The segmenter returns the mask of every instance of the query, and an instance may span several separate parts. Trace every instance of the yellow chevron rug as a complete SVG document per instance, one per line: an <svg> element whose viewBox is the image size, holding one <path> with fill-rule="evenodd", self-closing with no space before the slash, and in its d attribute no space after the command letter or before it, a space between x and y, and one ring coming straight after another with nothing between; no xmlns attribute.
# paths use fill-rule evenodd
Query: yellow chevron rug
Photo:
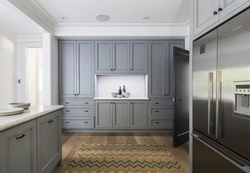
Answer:
<svg viewBox="0 0 250 173"><path fill-rule="evenodd" d="M172 157L170 152L167 150L166 146L152 145L126 144L107 144L109 145L101 144L85 144L79 149L74 156L72 161L68 163L67 170L63 173L183 173L183 170L178 162Z"/></svg>

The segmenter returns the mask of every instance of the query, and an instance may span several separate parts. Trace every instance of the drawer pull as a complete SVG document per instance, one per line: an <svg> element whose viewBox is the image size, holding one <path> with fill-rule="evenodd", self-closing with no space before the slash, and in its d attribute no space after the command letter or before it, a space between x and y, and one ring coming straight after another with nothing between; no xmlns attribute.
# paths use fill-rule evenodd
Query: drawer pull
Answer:
<svg viewBox="0 0 250 173"><path fill-rule="evenodd" d="M90 122L85 122L83 123L88 124Z"/></svg>
<svg viewBox="0 0 250 173"><path fill-rule="evenodd" d="M160 111L155 111L155 113L158 113Z"/></svg>
<svg viewBox="0 0 250 173"><path fill-rule="evenodd" d="M52 123L53 121L54 120L50 120L49 122L48 120L48 123Z"/></svg>
<svg viewBox="0 0 250 173"><path fill-rule="evenodd" d="M85 110L85 112L90 112L87 110Z"/></svg>
<svg viewBox="0 0 250 173"><path fill-rule="evenodd" d="M70 110L66 110L66 112L70 112Z"/></svg>
<svg viewBox="0 0 250 173"><path fill-rule="evenodd" d="M17 140L22 138L25 137L25 134L22 135L16 138Z"/></svg>
<svg viewBox="0 0 250 173"><path fill-rule="evenodd" d="M159 122L155 122L155 124L159 124Z"/></svg>
<svg viewBox="0 0 250 173"><path fill-rule="evenodd" d="M88 102L83 102L86 104L88 104Z"/></svg>
<svg viewBox="0 0 250 173"><path fill-rule="evenodd" d="M70 122L65 122L67 124Z"/></svg>
<svg viewBox="0 0 250 173"><path fill-rule="evenodd" d="M69 104L69 102L65 102L65 104Z"/></svg>
<svg viewBox="0 0 250 173"><path fill-rule="evenodd" d="M159 104L159 102L155 102L155 104Z"/></svg>

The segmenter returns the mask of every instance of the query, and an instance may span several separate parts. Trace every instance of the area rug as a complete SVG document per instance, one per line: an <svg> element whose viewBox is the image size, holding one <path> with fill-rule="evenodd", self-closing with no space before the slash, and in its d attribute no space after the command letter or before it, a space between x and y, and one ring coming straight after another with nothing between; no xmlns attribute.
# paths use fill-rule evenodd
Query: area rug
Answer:
<svg viewBox="0 0 250 173"><path fill-rule="evenodd" d="M178 162L171 155L166 146L152 145L128 144L107 144L109 145L101 144L84 144L75 154L72 161L70 161L65 172L63 173L183 173L183 170Z"/></svg>

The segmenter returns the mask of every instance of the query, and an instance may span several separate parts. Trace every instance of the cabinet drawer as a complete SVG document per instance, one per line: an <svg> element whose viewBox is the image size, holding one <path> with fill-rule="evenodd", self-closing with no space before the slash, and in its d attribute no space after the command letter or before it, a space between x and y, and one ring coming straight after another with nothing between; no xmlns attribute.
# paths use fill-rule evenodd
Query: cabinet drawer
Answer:
<svg viewBox="0 0 250 173"><path fill-rule="evenodd" d="M150 100L149 102L148 100L148 105L155 105L153 106L159 105L160 106L165 105L172 106L173 105L173 101L171 100Z"/></svg>
<svg viewBox="0 0 250 173"><path fill-rule="evenodd" d="M80 116L84 115L85 117L85 115L89 116L93 115L93 109L95 108L91 107L86 107L88 108L64 108L63 111L64 116L76 116L76 115Z"/></svg>
<svg viewBox="0 0 250 173"><path fill-rule="evenodd" d="M150 115L155 115L168 116L172 116L173 114L173 109L171 108L159 108L153 107L155 108L149 108L150 110Z"/></svg>
<svg viewBox="0 0 250 173"><path fill-rule="evenodd" d="M83 101L61 101L60 104L66 106L85 106L89 105L93 106L94 105L94 101L90 100L87 100Z"/></svg>
<svg viewBox="0 0 250 173"><path fill-rule="evenodd" d="M153 120L155 119L151 120L150 124L150 128L155 129L172 129L173 127L173 121L171 120L163 120L165 119L157 120Z"/></svg>
<svg viewBox="0 0 250 173"><path fill-rule="evenodd" d="M63 122L63 129L81 129L90 128L94 128L94 117L87 117L89 118L75 119L63 119L62 124Z"/></svg>

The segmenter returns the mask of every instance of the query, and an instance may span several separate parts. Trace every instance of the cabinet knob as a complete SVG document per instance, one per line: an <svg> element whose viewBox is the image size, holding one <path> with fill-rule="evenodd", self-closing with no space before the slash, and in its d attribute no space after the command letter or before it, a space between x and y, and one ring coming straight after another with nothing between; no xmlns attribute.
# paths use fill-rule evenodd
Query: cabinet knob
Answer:
<svg viewBox="0 0 250 173"><path fill-rule="evenodd" d="M48 120L48 123L52 123L53 121L54 120L50 120L49 122Z"/></svg>
<svg viewBox="0 0 250 173"><path fill-rule="evenodd" d="M223 9L222 8L218 8L218 11L222 11Z"/></svg>
<svg viewBox="0 0 250 173"><path fill-rule="evenodd" d="M217 15L218 13L219 12L215 11L214 10L213 15Z"/></svg>
<svg viewBox="0 0 250 173"><path fill-rule="evenodd" d="M25 134L22 135L16 138L17 140L22 138L25 137Z"/></svg>

